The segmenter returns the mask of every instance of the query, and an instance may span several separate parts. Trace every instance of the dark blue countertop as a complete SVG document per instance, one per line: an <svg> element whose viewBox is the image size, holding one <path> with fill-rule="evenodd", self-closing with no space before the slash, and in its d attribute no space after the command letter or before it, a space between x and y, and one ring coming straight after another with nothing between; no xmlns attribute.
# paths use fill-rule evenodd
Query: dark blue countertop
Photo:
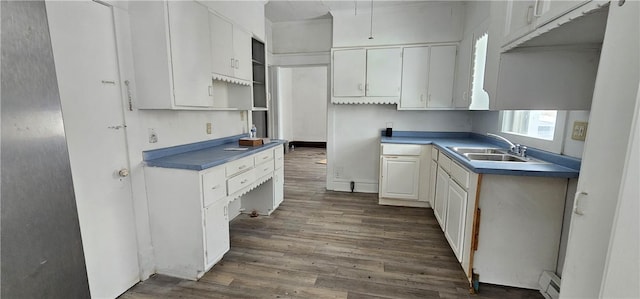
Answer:
<svg viewBox="0 0 640 299"><path fill-rule="evenodd" d="M524 176L533 176L577 178L579 174L581 160L576 158L556 154L533 148L527 149L527 156L546 162L548 163L503 162L491 161L470 161L448 147L493 147L508 148L507 144L503 142L480 134L464 132L431 132L393 131L393 137L386 137L383 130L380 143L412 144L432 144L451 158L476 173Z"/></svg>
<svg viewBox="0 0 640 299"><path fill-rule="evenodd" d="M202 170L213 167L254 154L267 149L272 148L284 143L284 140L276 140L272 139L271 142L260 146L251 147L238 145L238 139L248 136L245 134L178 146L176 146L146 151L142 152L144 161L147 166L182 169L197 170ZM224 150L230 148L247 148L247 150L238 151L236 150Z"/></svg>

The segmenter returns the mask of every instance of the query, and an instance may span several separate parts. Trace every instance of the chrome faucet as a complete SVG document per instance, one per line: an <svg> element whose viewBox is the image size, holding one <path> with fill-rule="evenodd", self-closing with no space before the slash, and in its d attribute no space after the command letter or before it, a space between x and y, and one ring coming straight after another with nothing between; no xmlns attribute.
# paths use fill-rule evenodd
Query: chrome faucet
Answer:
<svg viewBox="0 0 640 299"><path fill-rule="evenodd" d="M510 147L508 152L525 158L526 154L527 147L519 144L515 144L506 138L497 134L487 133L488 136L498 139L505 142L509 144Z"/></svg>

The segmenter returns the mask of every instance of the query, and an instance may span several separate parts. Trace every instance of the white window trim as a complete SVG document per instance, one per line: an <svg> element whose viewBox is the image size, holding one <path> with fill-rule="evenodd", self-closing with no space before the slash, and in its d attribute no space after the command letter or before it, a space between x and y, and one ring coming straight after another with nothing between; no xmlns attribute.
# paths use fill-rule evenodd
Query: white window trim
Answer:
<svg viewBox="0 0 640 299"><path fill-rule="evenodd" d="M553 140L547 140L529 137L524 135L516 134L502 131L503 116L504 112L500 110L499 119L498 134L510 140L511 142L547 151L554 153L561 154L563 150L566 120L567 118L567 111L557 111L556 121L554 131L554 136Z"/></svg>

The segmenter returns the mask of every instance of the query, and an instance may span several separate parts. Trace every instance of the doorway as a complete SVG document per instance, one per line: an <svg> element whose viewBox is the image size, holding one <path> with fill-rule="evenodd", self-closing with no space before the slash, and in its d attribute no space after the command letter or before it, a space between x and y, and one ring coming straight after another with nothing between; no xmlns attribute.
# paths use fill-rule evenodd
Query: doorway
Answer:
<svg viewBox="0 0 640 299"><path fill-rule="evenodd" d="M280 139L288 140L290 144L297 144L326 147L327 137L328 80L328 66L324 65L312 66L278 67L270 74L274 78L275 100L274 111L277 119L274 128L275 136Z"/></svg>

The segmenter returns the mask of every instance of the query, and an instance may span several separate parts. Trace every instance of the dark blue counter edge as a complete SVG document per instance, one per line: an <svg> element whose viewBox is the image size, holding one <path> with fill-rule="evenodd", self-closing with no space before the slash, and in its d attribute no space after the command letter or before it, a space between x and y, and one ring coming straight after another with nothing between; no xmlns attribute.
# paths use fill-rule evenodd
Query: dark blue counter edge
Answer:
<svg viewBox="0 0 640 299"><path fill-rule="evenodd" d="M246 134L242 134L216 139L194 143L157 149L143 152L143 160L147 166L179 169L194 170L198 171L221 165L256 153L268 149L284 144L284 140L280 140L272 139L270 143L264 145L253 149L249 148L248 150L234 152L235 154L223 159L219 159L199 165L192 165L180 163L176 163L161 161L159 159L173 155L182 154L187 152L200 150L225 144L230 144L237 145L238 139L249 136Z"/></svg>
<svg viewBox="0 0 640 299"><path fill-rule="evenodd" d="M484 168L475 167L465 160L460 158L451 150L434 144L436 147L449 153L449 155L476 173L517 175L526 176L545 176L568 177L578 177L581 165L581 159L557 154L534 148L528 148L527 152L529 156L566 168L567 172L557 171L549 172L543 171L539 172L535 171L511 170ZM393 135L391 138L397 137L406 138L426 139L433 138L449 138L454 139L465 138L469 138L493 144L500 147L508 147L508 143L484 135L472 132L440 132L418 131L393 131ZM381 130L381 143L408 143L405 141L394 141L385 136L386 130ZM415 144L433 144L428 140L416 140Z"/></svg>
<svg viewBox="0 0 640 299"><path fill-rule="evenodd" d="M192 151L195 151L220 145L228 143L235 143L241 138L250 136L247 134L236 135L210 140L187 144L168 147L145 151L143 151L143 161L147 161L157 159L164 157L170 156Z"/></svg>

